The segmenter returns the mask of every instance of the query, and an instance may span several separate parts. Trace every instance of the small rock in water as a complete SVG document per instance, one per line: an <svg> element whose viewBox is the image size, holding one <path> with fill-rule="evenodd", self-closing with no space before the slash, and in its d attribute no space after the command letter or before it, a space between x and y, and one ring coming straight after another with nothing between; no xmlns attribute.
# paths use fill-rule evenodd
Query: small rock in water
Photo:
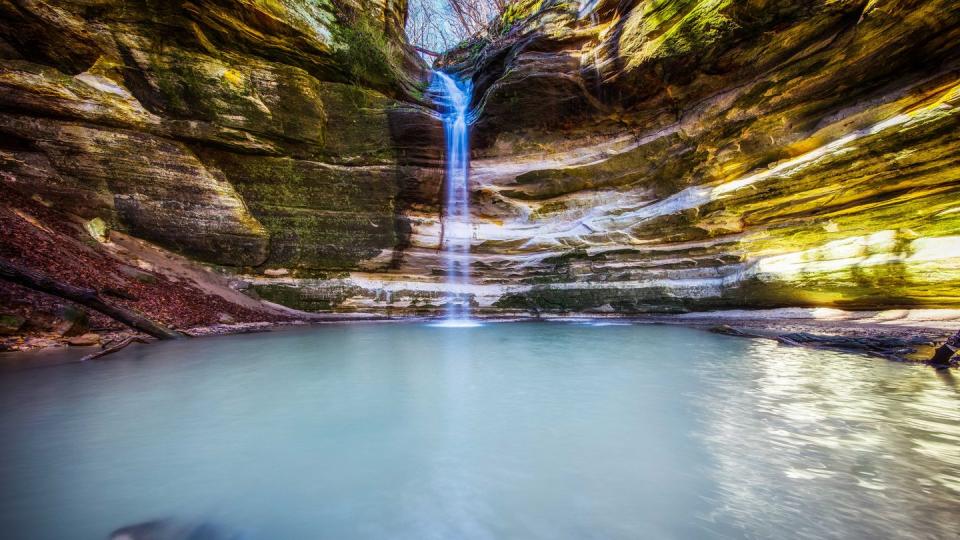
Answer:
<svg viewBox="0 0 960 540"><path fill-rule="evenodd" d="M749 337L749 334L728 325L724 324L716 326L710 328L709 331L713 333L721 334L725 335L745 337Z"/></svg>
<svg viewBox="0 0 960 540"><path fill-rule="evenodd" d="M960 330L937 349L929 362L933 367L943 368L949 367L955 360L960 360Z"/></svg>
<svg viewBox="0 0 960 540"><path fill-rule="evenodd" d="M121 528L110 534L109 540L242 540L247 537L235 531L231 531L217 525L205 522L180 522L170 519L152 521Z"/></svg>

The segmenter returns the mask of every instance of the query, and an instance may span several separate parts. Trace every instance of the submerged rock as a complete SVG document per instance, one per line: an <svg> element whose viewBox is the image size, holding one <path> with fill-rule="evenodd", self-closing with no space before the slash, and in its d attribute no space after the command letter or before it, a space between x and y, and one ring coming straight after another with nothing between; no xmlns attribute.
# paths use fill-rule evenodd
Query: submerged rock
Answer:
<svg viewBox="0 0 960 540"><path fill-rule="evenodd" d="M957 332L936 349L932 357L929 361L929 364L935 367L940 368L948 367L958 360L958 351L960 351L960 332Z"/></svg>
<svg viewBox="0 0 960 540"><path fill-rule="evenodd" d="M724 335L740 337L757 337L753 335L736 328L723 324L725 325L719 325L709 328L709 331L713 333Z"/></svg>
<svg viewBox="0 0 960 540"><path fill-rule="evenodd" d="M878 336L853 336L819 335L801 332L780 335L776 339L781 343L794 346L800 345L854 352L859 352L892 359L907 359L920 347L928 347L933 344L929 339L922 337L909 338Z"/></svg>
<svg viewBox="0 0 960 540"><path fill-rule="evenodd" d="M245 540L247 536L238 532L229 530L211 523L185 523L170 519L164 519L142 523L121 528L110 534L109 540Z"/></svg>

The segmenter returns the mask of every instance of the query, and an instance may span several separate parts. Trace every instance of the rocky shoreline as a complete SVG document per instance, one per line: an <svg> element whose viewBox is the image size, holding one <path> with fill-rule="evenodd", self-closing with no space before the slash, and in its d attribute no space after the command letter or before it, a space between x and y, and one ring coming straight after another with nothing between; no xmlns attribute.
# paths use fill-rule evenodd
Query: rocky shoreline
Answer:
<svg viewBox="0 0 960 540"><path fill-rule="evenodd" d="M926 362L932 358L935 350L960 328L960 313L956 310L892 310L859 312L822 308L785 308L765 310L737 310L644 317L644 322L687 326L733 336L774 340L786 346L821 348L866 355L895 361Z"/></svg>
<svg viewBox="0 0 960 540"><path fill-rule="evenodd" d="M490 324L515 322L544 323L644 324L682 326L737 337L774 340L786 347L807 347L833 350L904 362L928 362L937 348L951 336L960 325L960 314L955 310L903 310L876 312L850 312L837 310L790 308L770 310L741 310L693 313L678 315L650 315L634 317L585 315L572 315L537 317L521 316L509 318L491 317L481 319ZM87 334L97 337L88 343L56 336L9 337L0 342L7 352L0 354L0 369L21 369L75 362L134 337L148 343L153 339L133 331L113 330L105 332ZM181 330L184 335L195 338L265 332L286 328L325 324L382 323L414 323L432 321L433 317L387 317L382 314L317 314L305 319L205 325ZM40 353L57 349L62 353L46 359Z"/></svg>

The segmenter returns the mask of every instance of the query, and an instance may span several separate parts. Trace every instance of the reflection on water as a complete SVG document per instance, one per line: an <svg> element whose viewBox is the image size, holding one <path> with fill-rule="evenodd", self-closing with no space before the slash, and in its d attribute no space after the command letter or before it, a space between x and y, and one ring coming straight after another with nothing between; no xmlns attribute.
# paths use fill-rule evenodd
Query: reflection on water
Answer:
<svg viewBox="0 0 960 540"><path fill-rule="evenodd" d="M163 343L120 353L109 361L0 374L0 530L4 539L100 539L121 526L162 518L221 524L255 539L372 538L956 538L960 532L960 400L955 383L929 369L830 352L777 347L775 343L719 336L685 328L558 324L498 324L455 330L419 325L355 325Z"/></svg>
<svg viewBox="0 0 960 540"><path fill-rule="evenodd" d="M919 537L954 538L960 531L960 517L956 514L960 493L960 413L957 389L934 375L933 371L829 352L782 348L768 341L752 341L741 363L712 361L705 371L710 379L700 400L703 406L701 435L713 459L709 471L718 484L712 518L736 524L760 537L777 537L790 530L791 537L812 538L839 537Z"/></svg>

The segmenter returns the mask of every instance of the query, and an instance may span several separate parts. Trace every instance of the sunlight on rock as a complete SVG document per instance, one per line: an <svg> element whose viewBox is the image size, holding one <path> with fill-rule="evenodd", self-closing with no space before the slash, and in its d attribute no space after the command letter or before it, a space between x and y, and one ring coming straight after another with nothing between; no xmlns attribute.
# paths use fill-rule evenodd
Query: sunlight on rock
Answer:
<svg viewBox="0 0 960 540"><path fill-rule="evenodd" d="M960 128L960 4L955 0L240 0L43 0L0 0L0 399L0 537L6 540L120 539L443 539L960 538Z"/></svg>

